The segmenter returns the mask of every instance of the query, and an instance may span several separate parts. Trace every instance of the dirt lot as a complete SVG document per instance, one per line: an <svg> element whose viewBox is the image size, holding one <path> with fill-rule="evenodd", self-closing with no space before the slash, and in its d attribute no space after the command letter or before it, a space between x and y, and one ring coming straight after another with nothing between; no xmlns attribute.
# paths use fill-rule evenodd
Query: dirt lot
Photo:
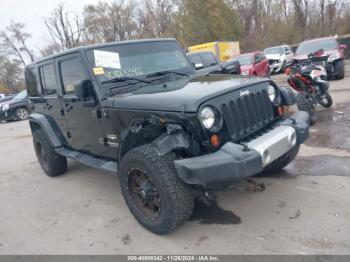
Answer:
<svg viewBox="0 0 350 262"><path fill-rule="evenodd" d="M331 82L331 93L334 97L335 105L331 110L320 109L318 122L311 130L311 137L302 148L296 160L286 168L285 172L273 176L265 175L253 178L257 183L264 182L265 190L261 192L252 192L250 185L243 181L231 190L217 193L215 201L209 206L197 205L191 220L169 236L157 236L145 230L137 223L128 210L121 195L117 178L74 162L70 162L67 175L55 178L46 177L40 167L34 154L28 122L0 123L0 157L1 161L0 180L0 254L165 254L335 254L350 254L350 83L349 73L345 80ZM273 77L283 83L283 75Z"/></svg>

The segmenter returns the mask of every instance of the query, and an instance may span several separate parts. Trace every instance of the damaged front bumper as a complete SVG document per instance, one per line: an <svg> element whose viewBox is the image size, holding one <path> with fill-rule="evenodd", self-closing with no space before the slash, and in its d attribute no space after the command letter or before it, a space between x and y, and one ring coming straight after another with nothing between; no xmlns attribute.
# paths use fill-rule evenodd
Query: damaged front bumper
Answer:
<svg viewBox="0 0 350 262"><path fill-rule="evenodd" d="M300 111L282 121L271 131L251 141L244 146L240 144L229 142L223 145L217 152L197 157L183 159L174 161L178 175L185 183L207 187L224 187L232 184L232 182L255 175L263 171L266 166L295 147L303 143L309 137L308 113Z"/></svg>

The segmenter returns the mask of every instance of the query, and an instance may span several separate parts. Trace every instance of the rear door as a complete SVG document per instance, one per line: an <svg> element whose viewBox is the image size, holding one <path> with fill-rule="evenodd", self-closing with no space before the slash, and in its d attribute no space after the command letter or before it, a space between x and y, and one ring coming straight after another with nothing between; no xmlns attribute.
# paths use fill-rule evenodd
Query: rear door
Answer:
<svg viewBox="0 0 350 262"><path fill-rule="evenodd" d="M68 126L70 139L70 144L74 149L98 155L106 155L106 147L104 144L104 137L105 137L100 119L101 117L99 105L87 105L81 102L75 94L74 85L81 81L89 79L87 70L83 64L79 53L69 54L56 60L56 65L58 69L59 80L62 93L62 110L64 113Z"/></svg>
<svg viewBox="0 0 350 262"><path fill-rule="evenodd" d="M51 60L46 62L39 65L39 71L41 90L41 100L37 107L36 111L45 114L49 120L50 118L52 124L57 126L66 140L69 138L68 129L65 118L61 111L61 101L59 89L58 80L56 77L56 73L55 66L53 60Z"/></svg>

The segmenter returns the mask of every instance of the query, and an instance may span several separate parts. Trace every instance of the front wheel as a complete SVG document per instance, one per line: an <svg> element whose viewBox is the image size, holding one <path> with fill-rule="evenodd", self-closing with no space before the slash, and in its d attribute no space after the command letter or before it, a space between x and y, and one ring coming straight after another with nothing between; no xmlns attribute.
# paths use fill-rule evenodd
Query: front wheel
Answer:
<svg viewBox="0 0 350 262"><path fill-rule="evenodd" d="M327 91L324 96L322 96L318 99L318 103L324 107L326 108L330 108L332 106L333 102L332 98L328 91Z"/></svg>
<svg viewBox="0 0 350 262"><path fill-rule="evenodd" d="M172 154L160 156L150 145L144 145L131 150L125 154L121 161L119 172L120 183L124 198L131 212L141 225L151 232L158 234L166 234L172 231L181 224L189 219L192 213L194 202L194 195L191 188L185 184L178 178L174 164L174 158Z"/></svg>
<svg viewBox="0 0 350 262"><path fill-rule="evenodd" d="M309 121L310 125L313 125L316 121L317 119L316 114L316 110L315 105L312 100L309 96L309 94L305 92L301 92L297 94L297 106L300 111L305 111L309 113Z"/></svg>
<svg viewBox="0 0 350 262"><path fill-rule="evenodd" d="M17 108L15 112L16 116L17 119L20 120L24 120L28 119L29 115L29 114L28 110L24 107L19 107L21 108Z"/></svg>
<svg viewBox="0 0 350 262"><path fill-rule="evenodd" d="M335 78L338 79L343 79L345 75L345 70L344 61L342 60L338 60L340 61L337 61L334 67L335 72L336 74Z"/></svg>

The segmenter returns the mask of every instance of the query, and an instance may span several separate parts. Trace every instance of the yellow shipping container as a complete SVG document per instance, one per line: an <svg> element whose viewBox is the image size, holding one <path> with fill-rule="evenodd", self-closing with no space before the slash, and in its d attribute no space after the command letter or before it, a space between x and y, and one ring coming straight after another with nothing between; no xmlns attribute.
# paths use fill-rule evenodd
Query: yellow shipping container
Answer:
<svg viewBox="0 0 350 262"><path fill-rule="evenodd" d="M210 51L214 53L219 60L220 62L224 62L230 59L234 56L240 54L240 49L239 42L217 42L219 41L215 42L208 43L192 46L188 48L189 52L190 53L206 51Z"/></svg>

